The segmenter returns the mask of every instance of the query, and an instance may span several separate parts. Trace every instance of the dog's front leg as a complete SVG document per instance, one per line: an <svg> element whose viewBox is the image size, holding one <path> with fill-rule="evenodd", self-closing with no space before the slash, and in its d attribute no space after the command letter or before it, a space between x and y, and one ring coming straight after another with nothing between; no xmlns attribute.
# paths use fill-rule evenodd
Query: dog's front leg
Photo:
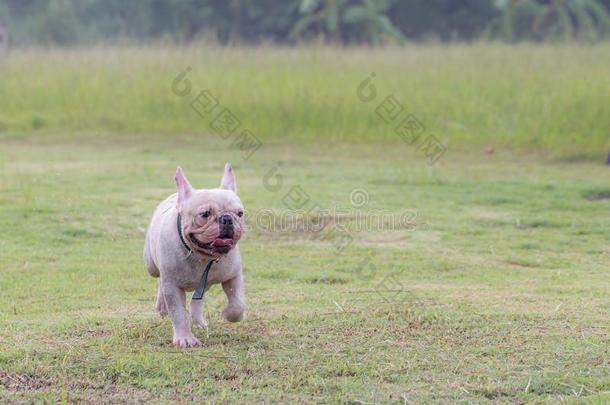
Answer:
<svg viewBox="0 0 610 405"><path fill-rule="evenodd" d="M243 319L245 308L244 287L243 276L241 271L237 276L222 283L223 288L228 298L228 303L226 307L223 311L223 317L228 321L233 322L237 322Z"/></svg>
<svg viewBox="0 0 610 405"><path fill-rule="evenodd" d="M179 347L193 347L201 344L201 342L192 334L185 304L185 292L176 286L168 283L163 283L161 286L164 299L165 299L166 307L171 319L173 327L173 345Z"/></svg>

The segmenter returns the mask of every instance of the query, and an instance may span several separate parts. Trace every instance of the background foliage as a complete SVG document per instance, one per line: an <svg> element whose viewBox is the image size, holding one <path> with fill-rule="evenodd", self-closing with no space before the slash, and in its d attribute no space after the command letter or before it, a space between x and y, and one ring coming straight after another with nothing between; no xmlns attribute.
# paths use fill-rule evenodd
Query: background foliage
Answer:
<svg viewBox="0 0 610 405"><path fill-rule="evenodd" d="M532 40L537 41L547 40L558 41L572 40L593 41L606 38L610 34L609 0L383 0L290 0L282 1L260 0L253 1L221 0L143 0L135 2L116 0L0 0L0 21L9 26L12 40L17 44L58 44L63 45L86 44L124 39L139 41L168 39L186 43L207 36L224 43L245 42L291 43L313 39L346 44L361 43L377 44L401 42L406 38L410 40L439 40L448 41L490 38L512 41Z"/></svg>

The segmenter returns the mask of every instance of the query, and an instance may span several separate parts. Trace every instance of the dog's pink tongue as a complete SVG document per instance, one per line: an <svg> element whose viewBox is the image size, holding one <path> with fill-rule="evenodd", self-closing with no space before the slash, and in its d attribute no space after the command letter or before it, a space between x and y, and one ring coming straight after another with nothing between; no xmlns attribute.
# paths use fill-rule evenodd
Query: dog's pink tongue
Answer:
<svg viewBox="0 0 610 405"><path fill-rule="evenodd" d="M213 245L217 247L220 247L229 246L233 244L233 240L229 238L218 238L214 240Z"/></svg>

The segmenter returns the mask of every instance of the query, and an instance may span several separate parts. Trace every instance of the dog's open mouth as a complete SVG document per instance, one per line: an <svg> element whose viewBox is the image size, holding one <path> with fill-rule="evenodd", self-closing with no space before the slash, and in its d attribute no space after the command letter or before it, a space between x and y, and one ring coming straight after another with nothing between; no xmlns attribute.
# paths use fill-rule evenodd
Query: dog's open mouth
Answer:
<svg viewBox="0 0 610 405"><path fill-rule="evenodd" d="M202 250L207 252L224 254L230 251L234 244L234 240L231 238L216 238L213 242L207 243L203 243L196 238L194 234L190 234L189 237L192 243Z"/></svg>
<svg viewBox="0 0 610 405"><path fill-rule="evenodd" d="M211 245L217 248L220 247L231 247L233 244L233 239L231 238L218 238L214 240Z"/></svg>

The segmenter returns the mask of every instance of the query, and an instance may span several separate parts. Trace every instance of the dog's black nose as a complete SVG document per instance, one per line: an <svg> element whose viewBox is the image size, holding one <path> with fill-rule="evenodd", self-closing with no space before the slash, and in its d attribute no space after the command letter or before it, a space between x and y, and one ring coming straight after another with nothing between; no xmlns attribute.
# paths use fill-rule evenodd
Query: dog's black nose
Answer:
<svg viewBox="0 0 610 405"><path fill-rule="evenodd" d="M231 215L227 214L222 214L219 219L220 237L225 238L232 238L234 229L233 224L233 219Z"/></svg>
<svg viewBox="0 0 610 405"><path fill-rule="evenodd" d="M233 219L231 215L227 214L222 214L219 219L221 227L222 226L232 226L233 224Z"/></svg>

